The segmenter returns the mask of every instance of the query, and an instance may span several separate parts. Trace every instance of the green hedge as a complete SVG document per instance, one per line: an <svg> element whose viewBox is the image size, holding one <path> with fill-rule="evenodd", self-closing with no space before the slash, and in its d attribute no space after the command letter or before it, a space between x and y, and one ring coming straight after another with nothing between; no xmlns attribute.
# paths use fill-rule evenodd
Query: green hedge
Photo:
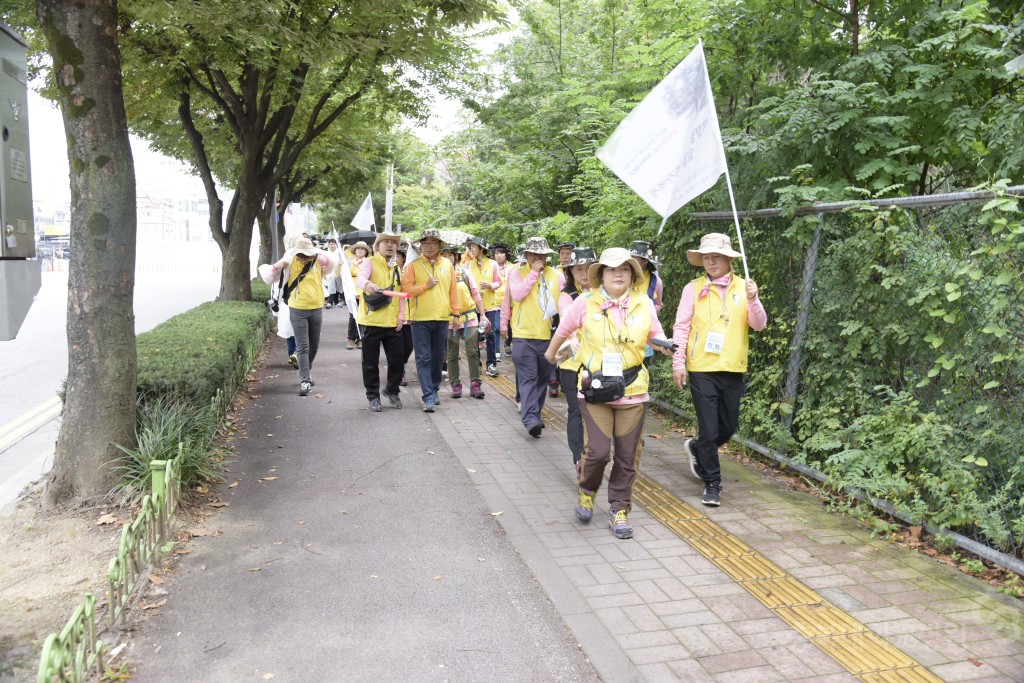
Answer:
<svg viewBox="0 0 1024 683"><path fill-rule="evenodd" d="M252 280L251 290L252 292L251 297L253 301L265 304L269 300L271 287L260 278L257 277Z"/></svg>
<svg viewBox="0 0 1024 683"><path fill-rule="evenodd" d="M251 345L263 343L272 323L264 297L263 301L240 302L211 301L169 319L152 330L137 336L138 376L138 392L141 397L170 396L183 400L209 403L220 388L231 387Z"/></svg>

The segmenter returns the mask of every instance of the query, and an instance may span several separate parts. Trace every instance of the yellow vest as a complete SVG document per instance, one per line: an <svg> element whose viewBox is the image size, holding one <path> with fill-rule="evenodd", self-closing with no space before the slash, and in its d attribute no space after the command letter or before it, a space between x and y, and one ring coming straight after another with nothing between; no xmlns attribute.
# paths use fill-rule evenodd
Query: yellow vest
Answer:
<svg viewBox="0 0 1024 683"><path fill-rule="evenodd" d="M722 300L719 286L711 285L709 293L702 299L698 300L699 293L708 282L706 274L692 281L694 288L694 309L687 346L687 370L693 372L743 372L747 371L748 337L747 302L744 279L734 274L725 294L725 306L727 321L722 315ZM725 339L721 354L707 353L705 347L709 332L725 333Z"/></svg>
<svg viewBox="0 0 1024 683"><path fill-rule="evenodd" d="M450 261L446 258L439 256L432 267L424 257L418 258L407 265L407 269L411 268L417 285L423 285L433 276L438 277L438 284L419 295L408 300L407 307L407 318L410 322L415 321L440 321L449 322L452 312L449 294L453 276L453 267Z"/></svg>
<svg viewBox="0 0 1024 683"><path fill-rule="evenodd" d="M390 302L386 307L373 311L369 310L363 295L360 300L356 317L358 324L367 326L396 328L399 312L399 299L395 297L390 298ZM401 290L400 274L398 275L397 267L389 267L385 258L380 254L375 254L371 259L372 271L369 279L381 289Z"/></svg>
<svg viewBox="0 0 1024 683"><path fill-rule="evenodd" d="M580 365L579 354L578 352L577 354L560 363L558 368L573 371L578 371ZM578 336L582 336L582 332L577 332ZM573 301L575 304L575 299Z"/></svg>
<svg viewBox="0 0 1024 683"><path fill-rule="evenodd" d="M314 260L313 264L297 286L291 292L287 303L289 307L304 310L312 310L323 307L325 302L322 279L322 272L318 261ZM289 267L289 284L293 284L304 268L304 264L295 257Z"/></svg>
<svg viewBox="0 0 1024 683"><path fill-rule="evenodd" d="M523 300L519 301L511 300L512 307L510 324L514 339L530 339L551 340L551 320L545 320L539 302L539 290L546 282L548 293L553 299L556 307L559 294L559 274L555 269L546 266L537 281ZM530 266L523 266L517 270L524 282L530 271Z"/></svg>
<svg viewBox="0 0 1024 683"><path fill-rule="evenodd" d="M600 309L606 299L597 291L590 291L581 295L586 299L586 313L582 329L581 348L576 357L579 361L577 367L584 366L592 374L601 370L604 352L623 354L622 367L623 371L640 365L638 377L634 382L626 387L625 395L630 396L648 393L649 375L643 364L648 337L650 333L653 304L648 296L641 292L632 292L622 328L617 328L612 318ZM621 335L623 342L617 341Z"/></svg>
<svg viewBox="0 0 1024 683"><path fill-rule="evenodd" d="M475 302L465 276L466 270L462 268L456 268L455 274L457 285L456 285L459 298L459 306L461 314L456 323L456 327L461 327L468 322L476 321L478 316Z"/></svg>
<svg viewBox="0 0 1024 683"><path fill-rule="evenodd" d="M468 263L468 268L479 288L482 282L492 283L494 269L496 265L494 261L484 255L481 260L481 264L478 268L476 259L470 259ZM496 299L496 290L487 289L481 291L481 296L485 312L500 307L502 299ZM462 308L463 312L468 309Z"/></svg>

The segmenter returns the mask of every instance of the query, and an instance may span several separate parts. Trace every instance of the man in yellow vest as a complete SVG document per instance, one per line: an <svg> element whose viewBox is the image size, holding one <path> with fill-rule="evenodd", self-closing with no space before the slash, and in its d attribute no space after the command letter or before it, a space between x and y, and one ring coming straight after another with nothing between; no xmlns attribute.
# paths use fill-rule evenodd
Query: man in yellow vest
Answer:
<svg viewBox="0 0 1024 683"><path fill-rule="evenodd" d="M738 430L740 403L744 390L743 373L747 370L748 330L763 330L767 322L767 314L758 297L758 286L753 280L745 280L732 272L731 261L741 253L732 250L729 236L719 233L703 235L698 249L687 250L688 261L693 265L704 268L705 273L684 286L677 312L673 336L680 344L673 357L673 379L679 389L689 383L698 423L698 437L684 441L684 449L693 477L704 482L702 504L709 506L720 506L721 473L718 449Z"/></svg>
<svg viewBox="0 0 1024 683"><path fill-rule="evenodd" d="M466 265L481 294L486 317L489 323L489 331L484 335L486 348L486 372L488 376L497 376L497 358L500 323L500 309L502 301L497 295L500 290L503 294L503 282L498 264L487 255L488 247L485 241L480 237L472 236L465 241L469 258Z"/></svg>
<svg viewBox="0 0 1024 683"><path fill-rule="evenodd" d="M509 327L513 335L512 356L516 371L520 402L521 420L531 436L538 439L544 426L540 416L546 398L545 389L555 367L545 357L552 330L552 323L557 311L559 293L564 283L563 276L554 268L547 266L547 258L554 253L544 237L530 237L524 246L525 264L511 271L508 282L511 304Z"/></svg>
<svg viewBox="0 0 1024 683"><path fill-rule="evenodd" d="M407 263L402 278L402 291L411 295L407 308L407 318L411 324L413 344L415 350L417 373L421 387L424 412L433 412L440 401L438 393L442 378L442 366L447 355L446 344L451 316L460 312L458 291L452 263L439 255L442 242L440 231L436 229L425 229L416 247L420 250L420 257Z"/></svg>
<svg viewBox="0 0 1024 683"><path fill-rule="evenodd" d="M405 301L399 297L389 296L384 291L401 292L401 273L395 261L399 238L395 233L383 232L376 237L373 256L362 261L355 283L357 289L363 292L358 307L357 321L361 329L362 347L362 370L364 386L371 412L381 412L379 359L382 346L387 362L386 385L383 394L393 408L400 409L402 405L399 394L404 365L404 343L401 331L405 321Z"/></svg>

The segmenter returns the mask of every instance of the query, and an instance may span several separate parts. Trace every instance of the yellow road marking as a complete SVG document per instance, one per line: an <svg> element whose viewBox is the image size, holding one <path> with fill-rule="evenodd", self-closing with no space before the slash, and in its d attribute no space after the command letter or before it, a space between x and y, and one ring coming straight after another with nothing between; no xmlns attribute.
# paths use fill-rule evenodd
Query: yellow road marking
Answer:
<svg viewBox="0 0 1024 683"><path fill-rule="evenodd" d="M634 502L640 504L654 518L671 530L738 583L782 620L808 639L858 679L867 683L943 683L915 660L871 631L867 627L711 520L701 511L686 503L648 477L638 474L634 490ZM516 386L508 377L500 376L487 379L503 395L514 399ZM542 416L546 424L565 425L565 419L545 406Z"/></svg>
<svg viewBox="0 0 1024 683"><path fill-rule="evenodd" d="M58 397L54 397L15 419L0 428L0 450L7 448L25 435L35 430L58 415L62 409Z"/></svg>

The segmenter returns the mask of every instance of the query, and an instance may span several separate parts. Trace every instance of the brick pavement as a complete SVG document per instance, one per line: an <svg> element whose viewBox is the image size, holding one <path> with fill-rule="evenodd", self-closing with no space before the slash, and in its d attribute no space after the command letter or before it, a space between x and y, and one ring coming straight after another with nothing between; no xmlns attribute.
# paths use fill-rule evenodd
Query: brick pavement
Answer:
<svg viewBox="0 0 1024 683"><path fill-rule="evenodd" d="M635 530L633 540L617 541L606 526L604 489L599 493L593 522L584 526L574 518L575 488L571 458L560 426L565 410L564 398L547 402L555 416L541 439L531 439L521 425L513 402L498 392L505 378L488 384L486 400L450 400L446 385L441 392L444 402L432 419L509 535L605 680L690 681L802 681L911 680L853 675L675 533L637 506L630 517ZM700 506L700 484L689 478L681 452L682 437L653 412L648 414L641 472L720 526L944 681L1024 681L1024 611L1022 603L998 594L985 584L932 559L872 537L851 519L827 512L818 500L787 488L723 456L723 506L715 510ZM498 365L503 374L512 374L508 360Z"/></svg>

